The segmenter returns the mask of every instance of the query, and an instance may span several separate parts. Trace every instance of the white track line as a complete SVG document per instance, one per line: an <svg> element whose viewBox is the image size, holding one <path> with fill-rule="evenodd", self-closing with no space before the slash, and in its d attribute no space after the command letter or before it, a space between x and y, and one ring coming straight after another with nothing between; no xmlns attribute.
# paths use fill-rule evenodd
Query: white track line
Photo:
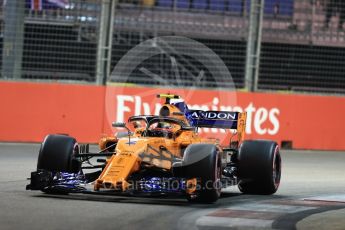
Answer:
<svg viewBox="0 0 345 230"><path fill-rule="evenodd" d="M345 194L333 194L335 195L330 195L320 196L305 198L302 200L311 201L321 201L338 202L345 203Z"/></svg>
<svg viewBox="0 0 345 230"><path fill-rule="evenodd" d="M274 220L262 220L256 219L236 218L218 217L208 216L202 216L204 217L200 217L196 222L197 227L223 227L232 228L237 227L235 228L241 227L241 229L247 227L251 229L256 228L267 229L271 228L273 221Z"/></svg>

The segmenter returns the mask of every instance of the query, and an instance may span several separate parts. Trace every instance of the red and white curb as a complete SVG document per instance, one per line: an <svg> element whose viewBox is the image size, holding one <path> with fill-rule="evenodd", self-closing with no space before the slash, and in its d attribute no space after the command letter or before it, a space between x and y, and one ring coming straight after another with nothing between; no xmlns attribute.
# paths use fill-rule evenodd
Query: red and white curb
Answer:
<svg viewBox="0 0 345 230"><path fill-rule="evenodd" d="M232 206L217 210L205 216L200 217L196 222L197 227L225 227L230 228L241 227L258 228L262 228L266 229L271 227L274 220L286 214L299 212L308 210L315 209L315 207L308 207L289 205L274 204L262 203L256 203L252 204L248 204L232 205Z"/></svg>
<svg viewBox="0 0 345 230"><path fill-rule="evenodd" d="M287 215L296 214L317 209L321 207L328 206L345 205L345 203L342 203L342 199L336 199L336 198L328 200L326 198L318 200L313 196L312 200L307 199L295 200L272 200L254 203L238 204L233 205L219 209L198 218L195 223L199 229L211 229L215 227L234 229L271 229L274 222L278 219Z"/></svg>

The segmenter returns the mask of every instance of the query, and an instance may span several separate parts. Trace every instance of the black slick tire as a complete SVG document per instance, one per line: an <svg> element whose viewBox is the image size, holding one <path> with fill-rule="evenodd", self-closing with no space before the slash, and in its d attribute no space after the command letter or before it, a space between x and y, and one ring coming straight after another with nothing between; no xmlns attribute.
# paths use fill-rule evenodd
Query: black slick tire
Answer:
<svg viewBox="0 0 345 230"><path fill-rule="evenodd" d="M281 175L281 158L279 150L279 147L276 142L264 140L250 140L248 141L244 141L240 147L238 157L238 176L239 182L238 186L241 192L248 194L256 194L267 195L275 193L279 187Z"/></svg>

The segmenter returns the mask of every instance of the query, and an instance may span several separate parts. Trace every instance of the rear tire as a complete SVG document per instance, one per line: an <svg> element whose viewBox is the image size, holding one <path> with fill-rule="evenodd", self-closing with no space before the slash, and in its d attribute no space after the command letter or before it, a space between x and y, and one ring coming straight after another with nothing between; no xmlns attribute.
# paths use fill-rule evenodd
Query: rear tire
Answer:
<svg viewBox="0 0 345 230"><path fill-rule="evenodd" d="M74 158L74 155L79 152L77 141L73 138L68 136L62 135L48 135L43 142L40 149L38 159L37 170L41 169L53 172L59 172L78 173L81 168L81 163Z"/></svg>
<svg viewBox="0 0 345 230"><path fill-rule="evenodd" d="M248 194L258 194L267 195L275 193L279 187L281 175L281 158L279 150L279 146L275 142L271 141L261 140L252 140L248 141L244 141L240 147L239 151L238 160L239 164L238 171L239 182L238 186L241 192Z"/></svg>
<svg viewBox="0 0 345 230"><path fill-rule="evenodd" d="M221 185L220 181L221 175L221 159L217 150L216 146L211 144L192 144L186 148L182 165L185 169L184 170L185 176L188 178L197 178L198 180L197 189L195 194L187 194L187 198L189 202L208 203L212 203L217 201L220 196L221 192Z"/></svg>

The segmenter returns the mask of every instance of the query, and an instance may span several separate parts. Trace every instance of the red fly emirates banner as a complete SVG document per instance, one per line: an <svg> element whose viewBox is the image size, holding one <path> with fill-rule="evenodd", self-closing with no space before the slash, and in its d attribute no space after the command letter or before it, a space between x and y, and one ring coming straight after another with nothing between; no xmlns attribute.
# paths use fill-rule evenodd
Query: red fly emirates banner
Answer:
<svg viewBox="0 0 345 230"><path fill-rule="evenodd" d="M62 133L77 137L79 142L97 142L100 137L105 134L110 135L117 131L111 128L112 121L126 121L132 115L157 114L163 101L157 98L155 94L164 93L178 94L184 99L190 109L233 111L247 112L246 139L271 139L277 141L280 145L281 141L291 141L294 148L303 149L345 150L345 143L342 138L345 127L344 117L345 113L345 97L304 95L220 91L189 89L176 89L140 87L129 87L111 86L107 87L55 84L19 83L0 83L0 103L1 107L0 132L0 141L20 141L41 142L47 133ZM219 138L223 144L229 143L230 133L222 129L202 128L199 135Z"/></svg>

